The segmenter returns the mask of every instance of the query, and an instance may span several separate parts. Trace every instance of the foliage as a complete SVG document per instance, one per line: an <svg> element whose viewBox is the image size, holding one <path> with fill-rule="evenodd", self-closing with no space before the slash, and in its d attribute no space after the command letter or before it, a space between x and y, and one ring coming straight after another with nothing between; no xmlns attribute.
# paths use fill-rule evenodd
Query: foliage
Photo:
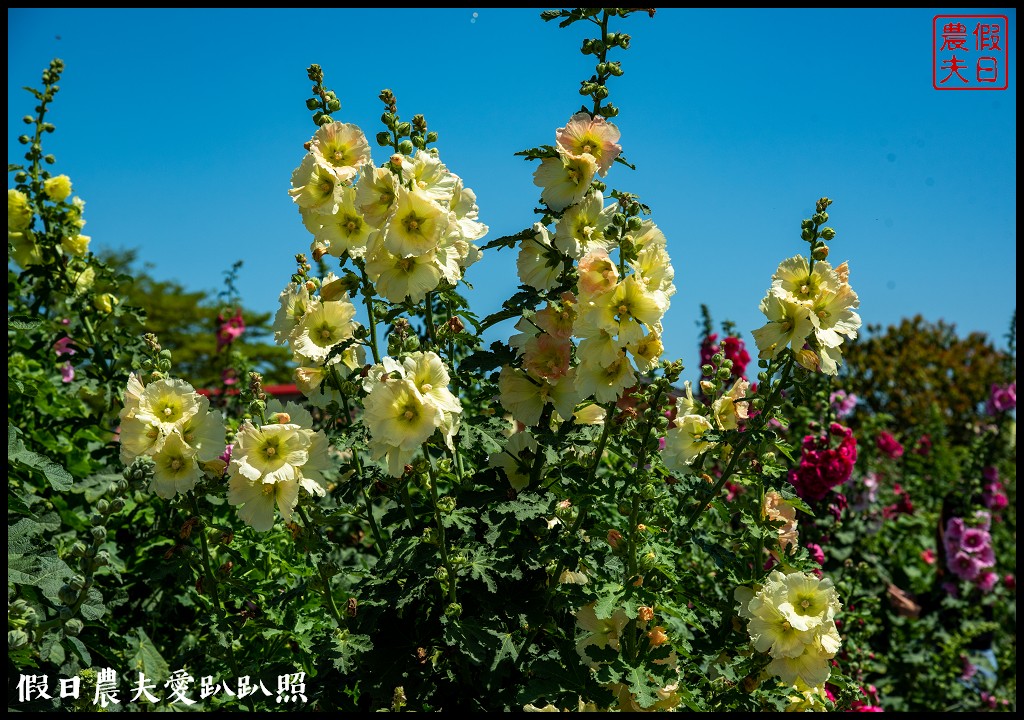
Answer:
<svg viewBox="0 0 1024 720"><path fill-rule="evenodd" d="M891 414L897 427L915 426L934 413L948 426L958 442L964 442L973 432L970 424L993 384L1005 384L1014 378L1015 368L1006 366L1006 354L996 349L984 334L973 332L962 338L956 332L956 328L940 320L931 323L919 315L883 330L879 325L868 326L868 334L850 345L843 386L874 412Z"/></svg>
<svg viewBox="0 0 1024 720"><path fill-rule="evenodd" d="M666 240L640 197L610 184L611 169L634 168L623 156L607 83L625 72L618 58L631 39L617 27L640 9L577 9L544 12L541 18L594 29L581 50L595 65L579 92L588 101L544 144L518 152L534 169L540 200L524 231L489 241L471 189L441 161L437 134L420 114L403 121L394 92L381 91L380 165L360 127L335 119L342 106L318 64L307 68L314 133L291 179L290 195L312 240L280 295L272 331L291 359L303 403L279 402L265 393L265 378L237 354L238 394L223 406L196 392L197 380L153 332L128 301L127 281L89 252L68 178L49 176L40 144L62 63L45 72L25 166L12 166L16 188L9 190L9 694L15 709L174 709L266 711L299 706L326 711L716 711L985 709L1015 697L1015 581L1005 570L1015 566L1015 385L980 390L964 434L935 412L896 425L891 404L853 409L831 394L855 372L848 349L861 324L849 266L826 260L836 247L828 197L817 199L759 303L767 323L755 331L757 375L747 378L749 355L727 322L717 339L706 307L700 366L686 375L682 361L662 359L662 318L676 289ZM490 317L478 318L459 291L482 251L517 252L520 289ZM220 349L244 342L232 313L220 313ZM514 318L516 335L483 348L483 330ZM71 701L54 693L57 678L81 678L83 696ZM964 662L991 650L994 674L967 674ZM242 307L229 275L223 306ZM363 304L368 324L354 323L355 303Z"/></svg>

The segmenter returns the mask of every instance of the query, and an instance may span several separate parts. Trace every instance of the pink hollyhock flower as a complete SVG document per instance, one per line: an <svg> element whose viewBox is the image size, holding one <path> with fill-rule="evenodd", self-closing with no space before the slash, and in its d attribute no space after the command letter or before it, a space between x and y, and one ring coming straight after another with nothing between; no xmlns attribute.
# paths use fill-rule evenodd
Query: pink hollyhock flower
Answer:
<svg viewBox="0 0 1024 720"><path fill-rule="evenodd" d="M991 539L989 533L979 528L966 528L960 540L960 547L965 551L971 553L979 553L989 546Z"/></svg>
<svg viewBox="0 0 1024 720"><path fill-rule="evenodd" d="M823 565L825 561L825 555L823 549L819 545L812 543L807 543L806 546L811 556L819 565Z"/></svg>
<svg viewBox="0 0 1024 720"><path fill-rule="evenodd" d="M879 434L876 439L877 446L881 452L890 458L896 459L902 456L904 449L902 445L889 433L883 430Z"/></svg>
<svg viewBox="0 0 1024 720"><path fill-rule="evenodd" d="M846 419L851 415L856 407L859 398L854 394L848 393L844 390L838 390L831 393L829 400L830 404L834 410L838 419Z"/></svg>
<svg viewBox="0 0 1024 720"><path fill-rule="evenodd" d="M218 314L218 321L220 325L217 332L217 350L219 351L229 345L243 333L245 329L245 324L241 314L240 308L236 308L235 315L229 318L225 318L223 314Z"/></svg>
<svg viewBox="0 0 1024 720"><path fill-rule="evenodd" d="M987 403L986 410L988 414L993 415L1010 410L1016 409L1016 394L1015 389L1016 385L1015 381L1005 386L992 385L991 390L990 397Z"/></svg>
<svg viewBox="0 0 1024 720"><path fill-rule="evenodd" d="M1016 582L1014 574L1006 574L1003 578L1003 582L1005 587L1012 591L1016 589Z"/></svg>
<svg viewBox="0 0 1024 720"><path fill-rule="evenodd" d="M984 571L978 578L976 582L977 585L983 592L988 593L994 589L999 580L999 576L995 573L990 571Z"/></svg>
<svg viewBox="0 0 1024 720"><path fill-rule="evenodd" d="M58 357L65 355L72 356L76 354L77 350L74 346L74 344L70 337L65 336L56 341L53 346L53 349Z"/></svg>
<svg viewBox="0 0 1024 720"><path fill-rule="evenodd" d="M926 564L931 565L935 563L936 557L935 552L931 549L926 549L921 552L920 556Z"/></svg>
<svg viewBox="0 0 1024 720"><path fill-rule="evenodd" d="M69 361L60 367L60 371L62 382L66 384L72 382L75 377L75 370L73 365Z"/></svg>

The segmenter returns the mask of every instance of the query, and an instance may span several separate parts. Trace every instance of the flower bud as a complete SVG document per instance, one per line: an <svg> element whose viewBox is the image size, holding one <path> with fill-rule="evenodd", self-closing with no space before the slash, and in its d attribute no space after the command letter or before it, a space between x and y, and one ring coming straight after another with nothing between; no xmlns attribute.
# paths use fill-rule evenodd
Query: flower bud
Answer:
<svg viewBox="0 0 1024 720"><path fill-rule="evenodd" d="M321 126L330 124L334 122L334 120L331 116L327 114L323 114L318 121L318 125L322 125Z"/></svg>
<svg viewBox="0 0 1024 720"><path fill-rule="evenodd" d="M24 144L28 144L31 140L29 136L27 135L22 135L18 137L18 139L19 143Z"/></svg>
<svg viewBox="0 0 1024 720"><path fill-rule="evenodd" d="M71 637L77 637L84 628L83 622L77 618L72 618L66 622L63 629L65 635Z"/></svg>
<svg viewBox="0 0 1024 720"><path fill-rule="evenodd" d="M702 380L699 384L702 393L708 396L713 396L715 393L717 388L714 382L707 380Z"/></svg>
<svg viewBox="0 0 1024 720"><path fill-rule="evenodd" d="M106 528L101 525L97 525L91 529L91 534L94 540L98 542L102 542L106 537Z"/></svg>
<svg viewBox="0 0 1024 720"><path fill-rule="evenodd" d="M819 245L813 249L812 256L814 259L819 261L824 260L828 257L829 252L829 248L823 245Z"/></svg>
<svg viewBox="0 0 1024 720"><path fill-rule="evenodd" d="M653 483L646 483L641 489L641 495L644 499L648 500L652 500L658 498L658 491L656 487Z"/></svg>
<svg viewBox="0 0 1024 720"><path fill-rule="evenodd" d="M444 496L438 499L437 506L440 511L444 513L450 513L454 511L457 504L455 498L448 496Z"/></svg>
<svg viewBox="0 0 1024 720"><path fill-rule="evenodd" d="M18 650L25 647L29 644L30 639L27 633L20 629L15 629L8 632L8 644L9 650Z"/></svg>
<svg viewBox="0 0 1024 720"><path fill-rule="evenodd" d="M306 100L306 106L308 110L312 111L318 109L320 105L320 99L316 97L313 97Z"/></svg>
<svg viewBox="0 0 1024 720"><path fill-rule="evenodd" d="M815 235L812 229L804 229L801 233L801 239L808 241L813 241Z"/></svg>
<svg viewBox="0 0 1024 720"><path fill-rule="evenodd" d="M406 136L410 135L411 131L411 124L408 122L400 122L396 124L395 132L400 136Z"/></svg>
<svg viewBox="0 0 1024 720"><path fill-rule="evenodd" d="M828 221L829 217L828 212L820 211L822 212L815 213L812 217L812 219L816 225L822 225Z"/></svg>
<svg viewBox="0 0 1024 720"><path fill-rule="evenodd" d="M826 227L822 229L820 234L822 238L826 241L830 241L836 236L836 232L832 227Z"/></svg>
<svg viewBox="0 0 1024 720"><path fill-rule="evenodd" d="M76 542L72 548L72 555L76 557L83 557L86 553L87 548L84 543L80 542Z"/></svg>
<svg viewBox="0 0 1024 720"><path fill-rule="evenodd" d="M451 619L456 619L461 616L462 612L462 606L457 603L450 603L445 610L445 616Z"/></svg>
<svg viewBox="0 0 1024 720"><path fill-rule="evenodd" d="M101 499L97 501L96 507L97 511L103 514L108 514L110 510L110 505L105 499Z"/></svg>
<svg viewBox="0 0 1024 720"><path fill-rule="evenodd" d="M701 369L702 373L705 377L709 377L713 375L715 371L715 367L709 364L704 364Z"/></svg>
<svg viewBox="0 0 1024 720"><path fill-rule="evenodd" d="M438 133L433 131L429 131L426 135L426 141L429 143L435 143L438 139Z"/></svg>
<svg viewBox="0 0 1024 720"><path fill-rule="evenodd" d="M411 155L414 149L413 144L408 140L403 140L400 144L399 142L398 150L405 155Z"/></svg>
<svg viewBox="0 0 1024 720"><path fill-rule="evenodd" d="M328 101L327 105L328 111L335 112L341 109L341 103L339 99L333 98Z"/></svg>
<svg viewBox="0 0 1024 720"><path fill-rule="evenodd" d="M618 531L614 529L610 529L607 534L607 542L614 550L618 549L623 538L622 534Z"/></svg>
<svg viewBox="0 0 1024 720"><path fill-rule="evenodd" d="M66 605L72 605L77 599L77 592L68 584L63 584L59 589L57 595L59 601Z"/></svg>
<svg viewBox="0 0 1024 720"><path fill-rule="evenodd" d="M724 355L720 352L713 354L711 361L716 365L721 365L724 359Z"/></svg>
<svg viewBox="0 0 1024 720"><path fill-rule="evenodd" d="M25 124L31 124L35 122L34 118L29 115L25 115L22 119Z"/></svg>
<svg viewBox="0 0 1024 720"><path fill-rule="evenodd" d="M716 376L717 380L725 381L729 380L731 376L731 372L730 368L722 367L717 371Z"/></svg>
<svg viewBox="0 0 1024 720"><path fill-rule="evenodd" d="M73 612L70 607L64 606L60 606L58 610L58 616L61 621L65 622L69 620L73 617Z"/></svg>

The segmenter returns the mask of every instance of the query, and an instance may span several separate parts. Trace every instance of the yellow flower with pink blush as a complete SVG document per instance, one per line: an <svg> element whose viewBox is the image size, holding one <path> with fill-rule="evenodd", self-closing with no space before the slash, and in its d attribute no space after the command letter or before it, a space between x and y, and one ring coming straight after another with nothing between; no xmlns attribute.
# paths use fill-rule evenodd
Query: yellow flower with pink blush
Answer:
<svg viewBox="0 0 1024 720"><path fill-rule="evenodd" d="M579 112L571 117L567 125L555 131L558 148L570 155L577 155L589 154L594 158L600 175L605 176L616 158L621 154L622 149L618 142L621 134L618 128L601 116L592 116L586 112Z"/></svg>

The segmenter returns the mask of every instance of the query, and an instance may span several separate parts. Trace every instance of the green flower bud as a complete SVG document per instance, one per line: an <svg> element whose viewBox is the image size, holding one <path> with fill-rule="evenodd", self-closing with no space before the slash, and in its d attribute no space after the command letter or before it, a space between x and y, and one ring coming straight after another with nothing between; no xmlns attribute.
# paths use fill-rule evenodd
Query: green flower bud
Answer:
<svg viewBox="0 0 1024 720"><path fill-rule="evenodd" d="M813 221L809 219L804 219L801 223L801 230L813 229L814 225Z"/></svg>
<svg viewBox="0 0 1024 720"><path fill-rule="evenodd" d="M829 217L827 212L821 211L822 212L815 213L812 218L816 225L822 225L828 221Z"/></svg>
<svg viewBox="0 0 1024 720"><path fill-rule="evenodd" d="M125 503L123 499L119 498L116 498L110 502L110 513L117 513L121 511L125 507Z"/></svg>
<svg viewBox="0 0 1024 720"><path fill-rule="evenodd" d="M68 584L63 584L59 589L57 595L60 602L66 605L72 605L77 599L77 592Z"/></svg>
<svg viewBox="0 0 1024 720"><path fill-rule="evenodd" d="M725 381L729 380L731 376L731 369L723 367L718 369L716 373L716 377L718 380Z"/></svg>
<svg viewBox="0 0 1024 720"><path fill-rule="evenodd" d="M329 100L327 104L327 109L332 112L339 111L341 107L341 103L339 99L334 98Z"/></svg>
<svg viewBox="0 0 1024 720"><path fill-rule="evenodd" d="M424 543L436 545L438 542L437 532L435 528L425 528L422 534L421 539Z"/></svg>
<svg viewBox="0 0 1024 720"><path fill-rule="evenodd" d="M713 364L719 365L723 362L724 358L724 354L720 352L713 354L711 359Z"/></svg>
<svg viewBox="0 0 1024 720"><path fill-rule="evenodd" d="M829 248L823 245L819 245L813 249L812 256L814 259L819 261L824 260L828 257L829 252Z"/></svg>
<svg viewBox="0 0 1024 720"><path fill-rule="evenodd" d="M658 491L654 484L650 483L646 483L641 489L640 493L643 498L647 500L652 500L658 497Z"/></svg>
<svg viewBox="0 0 1024 720"><path fill-rule="evenodd" d="M386 131L381 131L376 134L376 140L379 146L385 147L391 144L391 135Z"/></svg>
<svg viewBox="0 0 1024 720"><path fill-rule="evenodd" d="M702 366L701 370L703 376L708 377L712 376L716 370L711 364L707 364Z"/></svg>
<svg viewBox="0 0 1024 720"><path fill-rule="evenodd" d="M306 104L307 109L311 111L319 109L320 103L320 99L316 97L311 98L307 99Z"/></svg>
<svg viewBox="0 0 1024 720"><path fill-rule="evenodd" d="M622 69L620 63L616 61L617 62L608 63L608 70L611 75L617 77L622 76L624 71Z"/></svg>
<svg viewBox="0 0 1024 720"><path fill-rule="evenodd" d="M415 352L420 346L420 342L418 337L414 335L409 335L403 342L402 346L405 352Z"/></svg>
<svg viewBox="0 0 1024 720"><path fill-rule="evenodd" d="M48 154L43 157L44 162L48 164L54 164L55 162L55 156L51 154Z"/></svg>
<svg viewBox="0 0 1024 720"><path fill-rule="evenodd" d="M426 135L426 141L429 143L433 143L437 141L438 137L437 132L429 131Z"/></svg>
<svg viewBox="0 0 1024 720"><path fill-rule="evenodd" d="M85 556L87 549L86 545L81 542L76 542L72 548L72 555L75 557L81 557Z"/></svg>
<svg viewBox="0 0 1024 720"><path fill-rule="evenodd" d="M76 593L81 591L85 586L85 579L81 576L77 575L69 580L68 584Z"/></svg>
<svg viewBox="0 0 1024 720"><path fill-rule="evenodd" d="M635 216L628 219L626 228L630 231L635 232L640 230L642 226L642 218Z"/></svg>
<svg viewBox="0 0 1024 720"><path fill-rule="evenodd" d="M827 241L831 241L836 235L836 231L830 227L824 227L820 234L821 238Z"/></svg>
<svg viewBox="0 0 1024 720"><path fill-rule="evenodd" d="M26 647L29 643L29 637L27 633L19 629L8 631L8 644L9 650L18 650Z"/></svg>
<svg viewBox="0 0 1024 720"><path fill-rule="evenodd" d="M66 622L63 629L66 636L73 637L77 637L84 628L83 622L77 618L72 618Z"/></svg>
<svg viewBox="0 0 1024 720"><path fill-rule="evenodd" d="M769 360L763 358L758 360L758 366L761 368L768 368L769 364Z"/></svg>
<svg viewBox="0 0 1024 720"><path fill-rule="evenodd" d="M409 140L404 140L398 144L398 151L405 155L412 155L414 148L412 144Z"/></svg>
<svg viewBox="0 0 1024 720"><path fill-rule="evenodd" d="M97 567L103 567L109 565L110 561L109 553L105 551L101 551L97 553L94 561Z"/></svg>
<svg viewBox="0 0 1024 720"><path fill-rule="evenodd" d="M760 383L764 383L768 381L768 373L763 371L758 373L757 378L759 382Z"/></svg>
<svg viewBox="0 0 1024 720"><path fill-rule="evenodd" d="M763 408L764 402L763 398L755 397L751 402L752 408L759 410Z"/></svg>
<svg viewBox="0 0 1024 720"><path fill-rule="evenodd" d="M27 135L22 135L18 137L18 139L19 143L23 144L27 144L31 142L31 138Z"/></svg>
<svg viewBox="0 0 1024 720"><path fill-rule="evenodd" d="M593 91L593 96L598 99L603 99L608 96L609 92L606 86L600 85Z"/></svg>
<svg viewBox="0 0 1024 720"><path fill-rule="evenodd" d="M462 606L457 603L450 603L445 610L445 616L451 619L456 619L461 616L462 612Z"/></svg>
<svg viewBox="0 0 1024 720"><path fill-rule="evenodd" d="M437 505L440 511L446 513L450 513L454 511L457 504L455 498L448 496L444 496L440 498L439 497Z"/></svg>
<svg viewBox="0 0 1024 720"><path fill-rule="evenodd" d="M447 582L449 578L448 570L443 566L441 566L435 569L434 578L443 583Z"/></svg>
<svg viewBox="0 0 1024 720"><path fill-rule="evenodd" d="M411 124L408 122L399 122L396 127L396 133L400 136L406 136L410 135L411 131Z"/></svg>
<svg viewBox="0 0 1024 720"><path fill-rule="evenodd" d="M608 64L604 62L600 62L595 66L596 74L601 75L605 74L607 70Z"/></svg>
<svg viewBox="0 0 1024 720"><path fill-rule="evenodd" d="M34 118L29 115L25 115L22 119L25 124L31 124L35 122Z"/></svg>
<svg viewBox="0 0 1024 720"><path fill-rule="evenodd" d="M103 499L97 500L96 508L99 513L104 514L108 514L110 507L108 502Z"/></svg>
<svg viewBox="0 0 1024 720"><path fill-rule="evenodd" d="M815 239L815 235L812 229L804 229L801 233L801 239L808 241L812 241Z"/></svg>
<svg viewBox="0 0 1024 720"><path fill-rule="evenodd" d="M323 124L319 121L324 117L324 113L319 110L313 114L313 121L318 125Z"/></svg>
<svg viewBox="0 0 1024 720"><path fill-rule="evenodd" d="M317 122L317 124L321 126L333 123L334 119L328 114L323 114Z"/></svg>
<svg viewBox="0 0 1024 720"><path fill-rule="evenodd" d="M773 463L776 459L776 454L772 451L768 451L763 454L762 459L765 464Z"/></svg>
<svg viewBox="0 0 1024 720"><path fill-rule="evenodd" d="M65 606L61 605L58 610L58 615L59 619L63 622L70 620L73 616L73 612L70 607Z"/></svg>

